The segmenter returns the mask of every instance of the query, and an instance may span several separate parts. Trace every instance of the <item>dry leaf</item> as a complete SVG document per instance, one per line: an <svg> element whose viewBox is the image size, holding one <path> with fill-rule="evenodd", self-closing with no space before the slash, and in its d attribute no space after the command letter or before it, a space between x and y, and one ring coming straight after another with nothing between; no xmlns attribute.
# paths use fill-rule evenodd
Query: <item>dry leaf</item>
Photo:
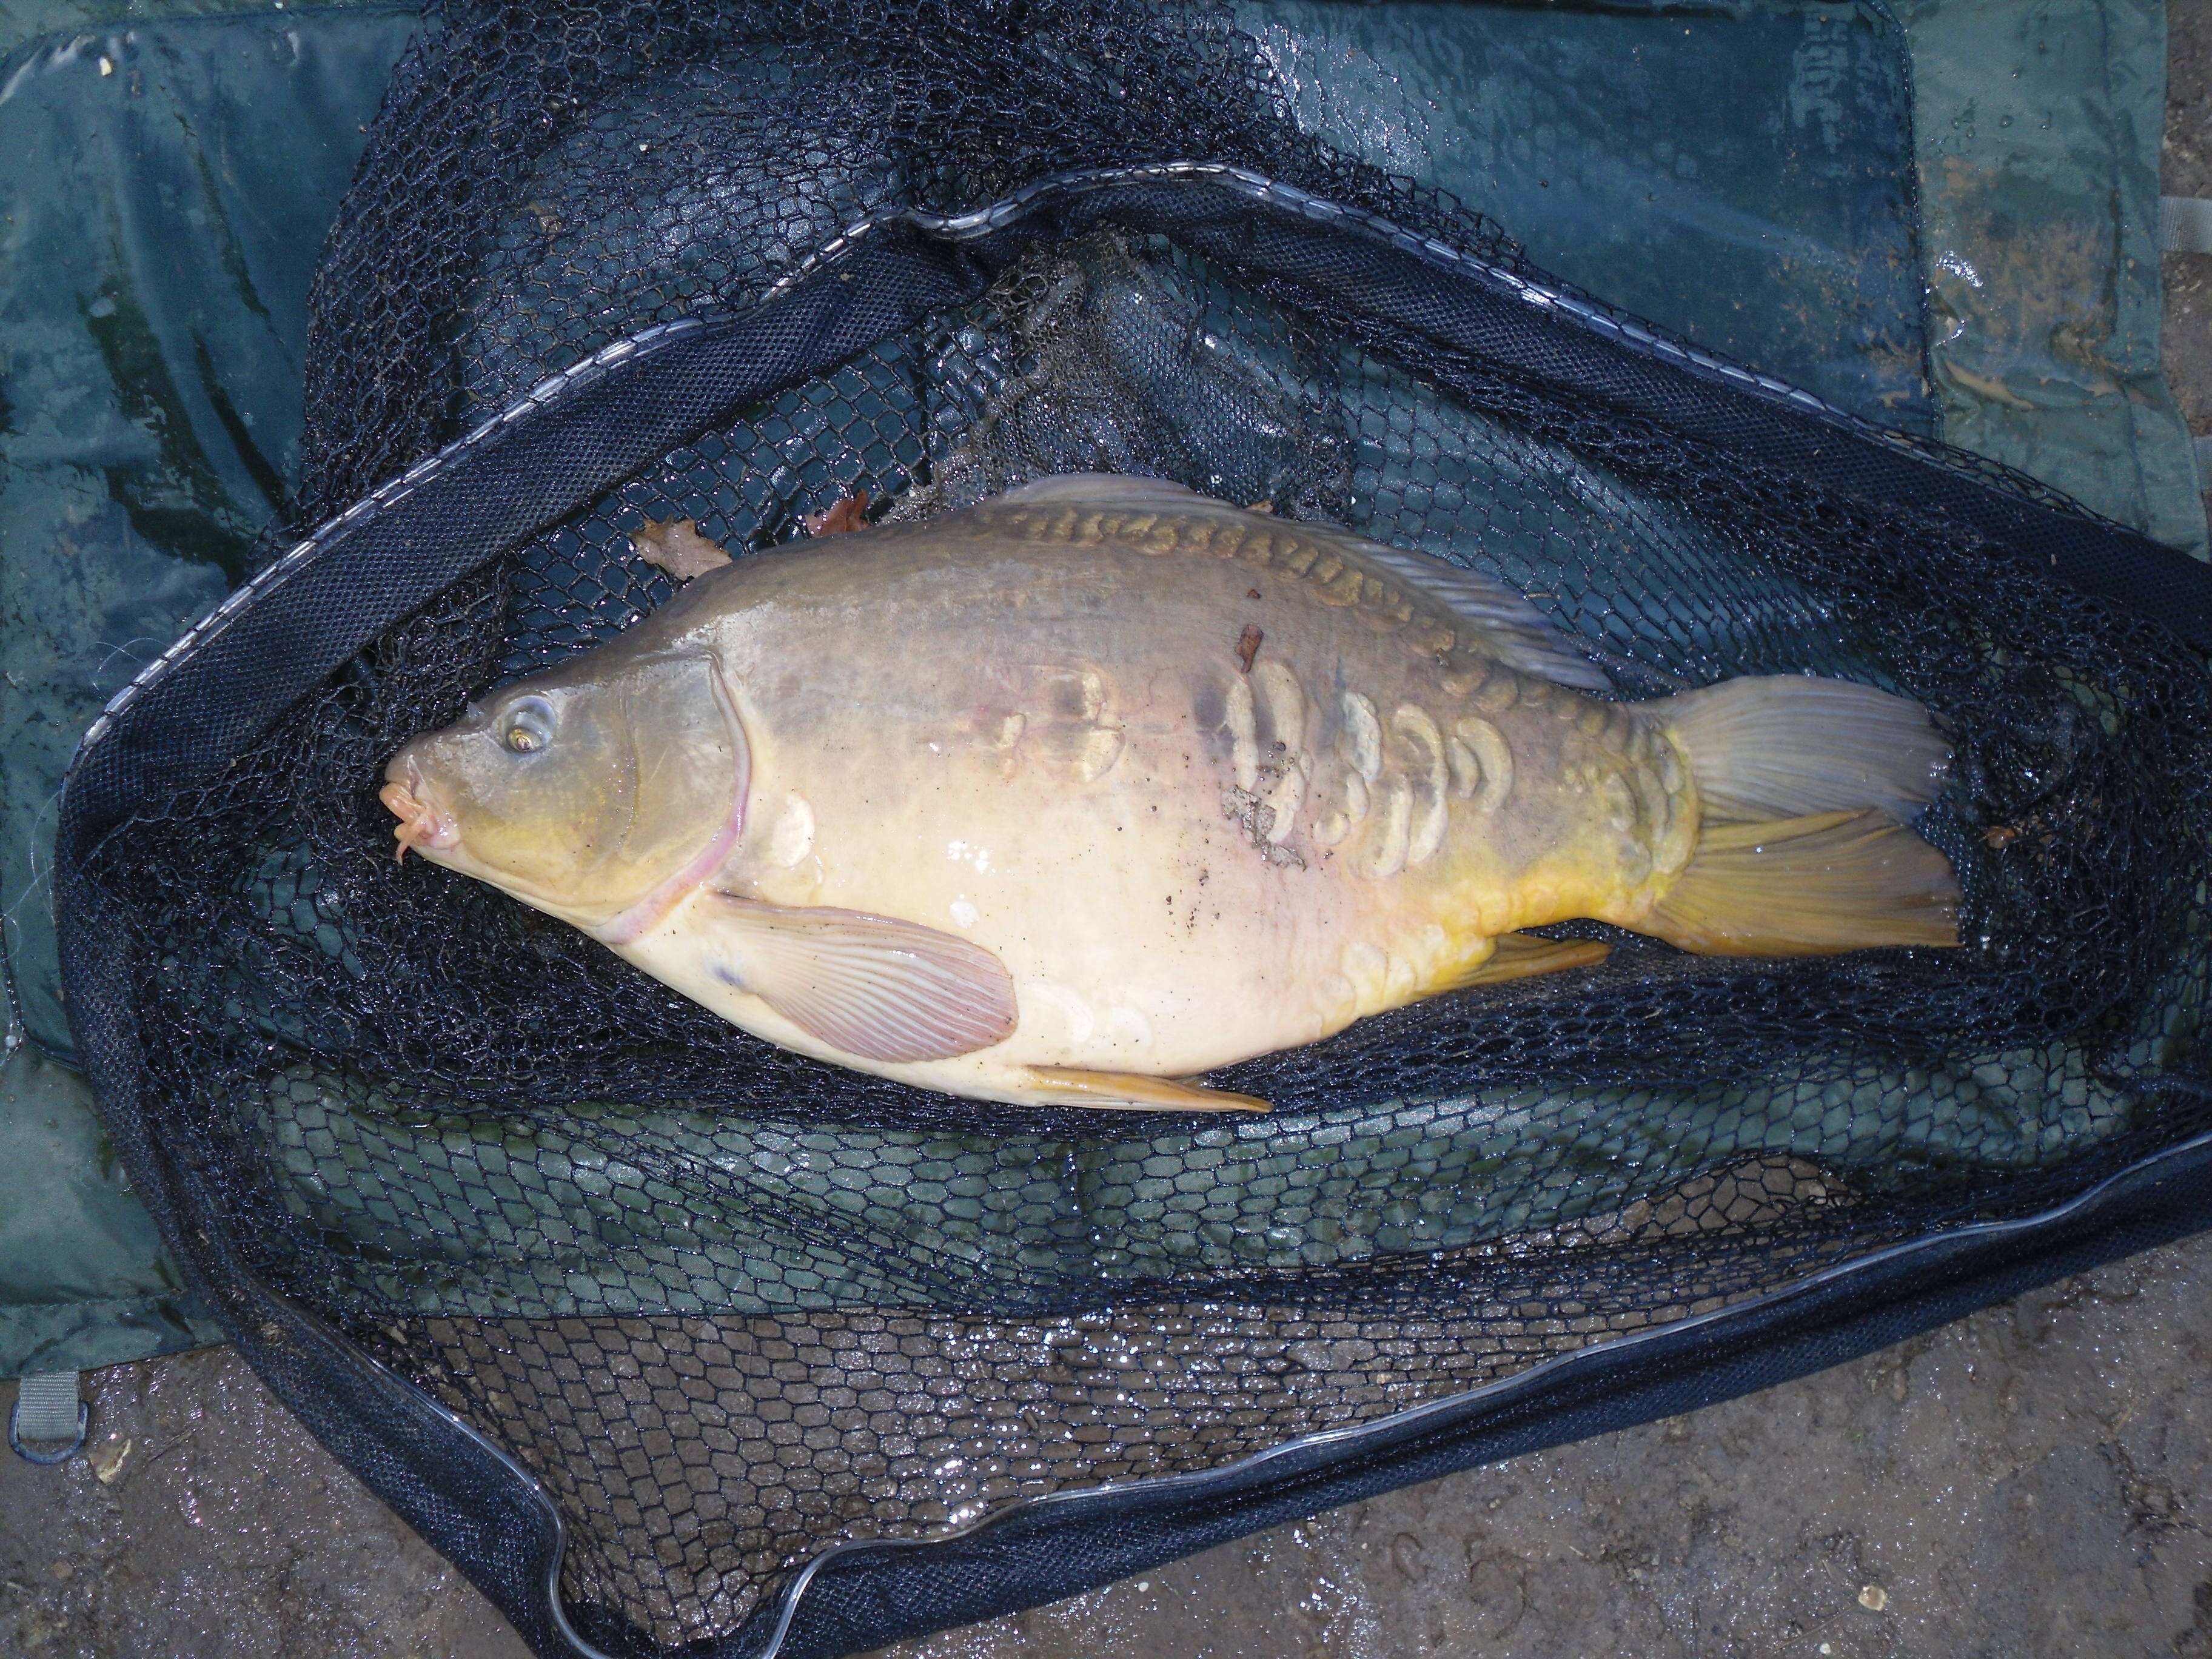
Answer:
<svg viewBox="0 0 2212 1659"><path fill-rule="evenodd" d="M649 523L630 534L629 540L637 556L682 582L731 562L729 556L720 545L702 535L696 520L686 520Z"/></svg>
<svg viewBox="0 0 2212 1659"><path fill-rule="evenodd" d="M823 514L803 515L801 521L809 534L817 536L848 532L871 527L866 514L870 498L867 491L863 489L841 500Z"/></svg>
<svg viewBox="0 0 2212 1659"><path fill-rule="evenodd" d="M112 1438L87 1454L87 1460L101 1485L110 1484L118 1477L124 1462L132 1449L133 1440L126 1437L118 1441Z"/></svg>

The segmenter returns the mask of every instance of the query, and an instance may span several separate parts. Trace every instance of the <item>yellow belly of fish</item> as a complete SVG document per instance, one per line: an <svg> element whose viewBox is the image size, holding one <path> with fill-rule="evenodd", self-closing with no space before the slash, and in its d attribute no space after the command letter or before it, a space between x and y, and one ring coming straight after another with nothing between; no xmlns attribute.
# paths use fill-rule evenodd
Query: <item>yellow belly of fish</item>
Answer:
<svg viewBox="0 0 2212 1659"><path fill-rule="evenodd" d="M673 988L756 1036L806 1055L946 1093L1021 1104L1097 1103L1196 1110L1214 1103L1209 1094L1142 1080L1185 1079L1261 1054L1316 1042L1366 1016L1455 987L1544 969L1465 926L1469 907L1455 901L1448 917L1430 914L1431 894L1342 872L1282 870L1250 857L1251 848L1205 824L1194 847L1187 841L1164 856L1000 868L987 881L971 867L936 868L872 861L874 878L804 883L805 892L767 892L773 902L800 898L957 929L998 957L1012 975L1018 1021L1005 1041L957 1057L901 1063L870 1061L825 1043L717 971L718 928L713 898L703 891L684 900L619 953ZM1010 919L1042 915L1052 924L1040 933ZM1510 894L1474 910L1516 908ZM1194 866L1210 878L1194 889Z"/></svg>

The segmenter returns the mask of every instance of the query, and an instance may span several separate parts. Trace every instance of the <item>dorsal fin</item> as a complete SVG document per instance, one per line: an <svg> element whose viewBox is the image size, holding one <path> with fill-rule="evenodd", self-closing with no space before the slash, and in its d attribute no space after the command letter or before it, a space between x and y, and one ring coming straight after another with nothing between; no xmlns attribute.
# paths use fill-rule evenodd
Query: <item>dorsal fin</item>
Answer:
<svg viewBox="0 0 2212 1659"><path fill-rule="evenodd" d="M1427 554L1390 547L1332 526L1285 520L1286 526L1324 542L1340 557L1357 562L1480 629L1486 647L1508 666L1577 690L1602 691L1611 689L1603 672L1575 650L1571 640L1527 599L1504 582ZM996 500L1015 505L1071 504L1127 507L1139 503L1237 514L1244 510L1168 480L1128 475L1073 473L1042 478L1006 491Z"/></svg>
<svg viewBox="0 0 2212 1659"><path fill-rule="evenodd" d="M1504 583L1430 555L1347 537L1361 556L1458 617L1481 628L1486 646L1509 666L1577 690L1605 691L1611 684L1600 668L1576 652L1571 638L1525 597Z"/></svg>

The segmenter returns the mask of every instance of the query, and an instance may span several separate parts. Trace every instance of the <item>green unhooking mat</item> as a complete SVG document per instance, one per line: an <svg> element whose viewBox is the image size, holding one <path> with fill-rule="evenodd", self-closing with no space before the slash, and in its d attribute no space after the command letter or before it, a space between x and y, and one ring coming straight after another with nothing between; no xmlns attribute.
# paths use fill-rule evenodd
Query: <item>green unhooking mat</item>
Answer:
<svg viewBox="0 0 2212 1659"><path fill-rule="evenodd" d="M2021 464L2110 514L2191 549L2203 540L2186 443L2156 374L2155 177L2160 19L2079 7L2101 51L2063 16L1954 5L1917 7L1900 23L1870 7L1768 5L1707 15L1454 6L1250 3L1237 9L1311 131L1389 169L1427 179L1510 226L1539 265L1852 410ZM100 1364L208 1340L116 1173L69 1056L42 874L61 769L99 705L240 578L294 484L307 289L322 241L414 14L390 8L94 22L20 46L0 67L0 152L18 159L0 186L0 582L1 882L12 1009L0 1128L0 1372ZM1896 1150L1832 1098L1639 1115L1634 1098L1594 1098L1582 1131L1493 1097L1448 1124L1277 1122L1265 1138L1219 1131L1222 1174L1199 1200L1179 1196L1134 1139L1048 1180L1030 1145L993 1152L912 1135L841 1133L837 1157L782 1130L672 1115L657 1137L732 1176L734 1234L699 1244L714 1283L668 1291L742 1307L862 1296L924 1304L948 1294L947 1265L972 1261L1018 1278L1042 1215L1080 1212L1097 1269L1135 1277L1210 1261L1312 1266L1570 1220L1626 1194L1558 1171L1706 1167L1717 1154L1849 1158ZM380 1109L334 1111L303 1091L283 1152L302 1218L394 1253L496 1264L447 1311L619 1305L568 1277L574 1212L619 1218L652 1200L649 1171L580 1165L563 1190L516 1189L497 1133ZM1913 1079L1918 1152L2020 1167L2100 1130L2107 1098L2060 1058L2048 1099L1988 1107L1972 1066ZM847 1204L856 1164L939 1221L939 1249L908 1277L824 1253L806 1218ZM533 1125L529 1167L558 1168L562 1128ZM24 34L76 19L16 14ZM1302 1160L1301 1133L1334 1150Z"/></svg>
<svg viewBox="0 0 2212 1659"><path fill-rule="evenodd" d="M69 1057L45 878L60 778L80 735L108 696L239 581L261 526L283 507L298 434L307 296L317 256L392 64L416 23L412 12L366 9L289 21L280 15L104 24L21 46L0 63L0 878L11 1003L6 1066L0 1073L0 1373L91 1367L218 1339L219 1331L190 1304L114 1163L82 1080L48 1057Z"/></svg>

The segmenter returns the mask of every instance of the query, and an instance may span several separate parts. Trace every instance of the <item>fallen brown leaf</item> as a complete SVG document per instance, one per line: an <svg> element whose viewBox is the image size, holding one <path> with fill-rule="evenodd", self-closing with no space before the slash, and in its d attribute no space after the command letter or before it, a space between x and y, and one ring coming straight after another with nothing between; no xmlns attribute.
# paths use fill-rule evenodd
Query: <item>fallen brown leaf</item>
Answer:
<svg viewBox="0 0 2212 1659"><path fill-rule="evenodd" d="M871 497L864 488L842 499L821 514L803 515L801 521L810 535L823 535L848 532L871 527L866 514Z"/></svg>
<svg viewBox="0 0 2212 1659"><path fill-rule="evenodd" d="M649 523L629 535L632 546L639 556L680 581L686 581L732 562L722 546L702 534L696 520L687 520Z"/></svg>

